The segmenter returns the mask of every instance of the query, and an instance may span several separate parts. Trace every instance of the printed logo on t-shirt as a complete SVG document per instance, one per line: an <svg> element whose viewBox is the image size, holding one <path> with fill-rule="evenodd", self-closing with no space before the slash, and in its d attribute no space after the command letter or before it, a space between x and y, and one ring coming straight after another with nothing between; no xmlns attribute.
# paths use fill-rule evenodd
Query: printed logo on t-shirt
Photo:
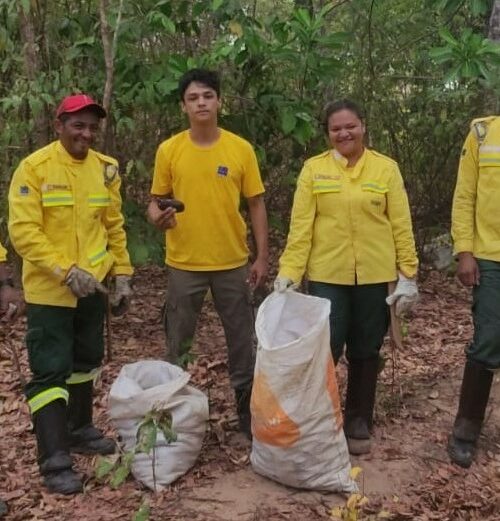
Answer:
<svg viewBox="0 0 500 521"><path fill-rule="evenodd" d="M218 166L217 171L217 175L222 177L226 177L228 174L228 167L226 166L220 165L222 166Z"/></svg>

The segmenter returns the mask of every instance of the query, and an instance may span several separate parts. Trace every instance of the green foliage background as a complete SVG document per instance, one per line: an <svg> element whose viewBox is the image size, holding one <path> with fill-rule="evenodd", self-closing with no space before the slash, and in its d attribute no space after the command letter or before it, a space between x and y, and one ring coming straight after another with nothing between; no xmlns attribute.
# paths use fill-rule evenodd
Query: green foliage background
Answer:
<svg viewBox="0 0 500 521"><path fill-rule="evenodd" d="M176 92L178 78L193 65L215 68L222 72L224 101L220 124L248 138L256 148L266 182L271 223L286 231L294 184L304 159L324 149L326 144L321 128L321 113L326 101L347 96L359 101L366 110L370 146L396 159L405 177L419 241L448 227L450 206L460 148L471 118L495 112L499 56L498 46L486 40L491 0L347 0L327 1L213 0L108 0L107 20L114 30L118 29L111 117L111 143L108 152L120 160L124 182L125 209L131 254L136 262L162 261L162 238L143 219L156 147L160 141L185 127ZM100 31L99 0L24 0L17 2L0 0L0 153L1 165L0 237L5 238L6 191L11 174L22 157L54 138L51 126L55 105L66 94L85 90L101 100L105 82L105 65ZM34 34L36 63L30 63L23 16Z"/></svg>

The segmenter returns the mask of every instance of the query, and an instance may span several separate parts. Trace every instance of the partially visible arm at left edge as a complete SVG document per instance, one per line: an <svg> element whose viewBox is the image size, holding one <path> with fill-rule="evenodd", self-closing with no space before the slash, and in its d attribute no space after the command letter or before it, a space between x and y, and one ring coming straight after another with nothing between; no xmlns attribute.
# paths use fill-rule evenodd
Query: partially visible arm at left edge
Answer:
<svg viewBox="0 0 500 521"><path fill-rule="evenodd" d="M257 286L261 285L265 280L268 270L268 224L264 198L265 197L261 194L247 198L251 221L252 229L257 251L257 255L251 270L251 281L252 285Z"/></svg>

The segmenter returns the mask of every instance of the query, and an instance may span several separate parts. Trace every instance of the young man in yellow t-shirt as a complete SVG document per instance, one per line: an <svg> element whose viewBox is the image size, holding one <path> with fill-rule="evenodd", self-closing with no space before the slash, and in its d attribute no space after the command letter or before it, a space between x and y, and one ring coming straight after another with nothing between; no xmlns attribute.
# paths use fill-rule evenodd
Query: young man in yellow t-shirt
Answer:
<svg viewBox="0 0 500 521"><path fill-rule="evenodd" d="M179 133L161 143L157 150L148 216L151 222L166 233L166 263L168 267L168 286L165 319L169 361L175 362L192 340L198 316L206 293L210 289L225 332L228 349L230 381L235 390L241 430L250 436L249 401L254 369L253 334L254 323L249 296L250 289L264 283L268 268L267 219L263 195L264 191L254 150L247 141L232 133L218 127L218 111L221 105L219 79L217 73L202 69L191 69L179 81L180 106L189 119L189 129ZM241 195L247 200L257 251L255 261L249 266L245 222L239 210ZM157 198L169 196L181 200L185 206L185 211L176 215L176 209L159 210Z"/></svg>

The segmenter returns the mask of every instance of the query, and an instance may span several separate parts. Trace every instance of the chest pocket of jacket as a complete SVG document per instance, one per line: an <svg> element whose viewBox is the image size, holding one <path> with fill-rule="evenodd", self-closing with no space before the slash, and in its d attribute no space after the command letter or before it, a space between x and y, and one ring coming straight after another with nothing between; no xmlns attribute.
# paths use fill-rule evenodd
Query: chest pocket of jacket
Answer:
<svg viewBox="0 0 500 521"><path fill-rule="evenodd" d="M365 211L371 214L378 214L376 215L384 214L386 210L386 195L388 191L387 185L370 181L361 184L362 196L362 205Z"/></svg>
<svg viewBox="0 0 500 521"><path fill-rule="evenodd" d="M109 192L97 192L89 194L88 200L88 204L91 214L93 214L95 218L98 218L102 213L104 209L108 207L111 203L111 198L110 200Z"/></svg>
<svg viewBox="0 0 500 521"><path fill-rule="evenodd" d="M47 221L47 225L55 224L59 227L71 226L72 220L73 208L75 204L72 191L49 191L42 193L42 206L44 211L44 215Z"/></svg>
<svg viewBox="0 0 500 521"><path fill-rule="evenodd" d="M482 176L494 175L500 177L500 146L494 145L481 145L479 149L479 171Z"/></svg>
<svg viewBox="0 0 500 521"><path fill-rule="evenodd" d="M332 193L340 193L342 186L340 183L327 180L313 180L312 191L313 195L316 195Z"/></svg>

